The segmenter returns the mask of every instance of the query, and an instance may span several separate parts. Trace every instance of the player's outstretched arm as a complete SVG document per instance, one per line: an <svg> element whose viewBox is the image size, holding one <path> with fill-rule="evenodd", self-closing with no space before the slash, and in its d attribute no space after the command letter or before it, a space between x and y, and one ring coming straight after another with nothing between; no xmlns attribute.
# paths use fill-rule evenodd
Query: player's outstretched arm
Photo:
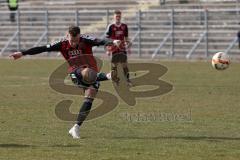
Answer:
<svg viewBox="0 0 240 160"><path fill-rule="evenodd" d="M9 56L11 57L15 60L20 58L25 55L33 55L41 53L47 51L47 47L45 46L42 46L38 47L34 47L22 52L15 52Z"/></svg>
<svg viewBox="0 0 240 160"><path fill-rule="evenodd" d="M61 42L59 41L52 44L49 44L45 46L34 47L29 49L25 51L20 52L16 52L10 55L10 57L11 57L15 60L20 58L25 55L33 55L48 51L50 52L53 51L60 51L61 46Z"/></svg>

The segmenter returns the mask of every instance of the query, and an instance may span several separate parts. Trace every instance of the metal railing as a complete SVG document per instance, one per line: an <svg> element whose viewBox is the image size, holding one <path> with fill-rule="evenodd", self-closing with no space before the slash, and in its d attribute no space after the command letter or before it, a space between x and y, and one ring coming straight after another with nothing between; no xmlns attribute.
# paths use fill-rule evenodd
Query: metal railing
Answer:
<svg viewBox="0 0 240 160"><path fill-rule="evenodd" d="M156 56L159 52L170 37L171 37L171 56L175 55L174 54L174 11L172 8L171 15L171 30L163 39L160 43L159 45L155 50L152 55L152 59L156 57Z"/></svg>
<svg viewBox="0 0 240 160"><path fill-rule="evenodd" d="M48 31L49 33L48 29L49 31L48 24L49 26L48 22L48 18L49 20L48 15L49 15L47 9L45 12L45 30L38 40L34 45L34 47L38 46L43 39L45 38L46 39L46 43L48 43Z"/></svg>
<svg viewBox="0 0 240 160"><path fill-rule="evenodd" d="M0 56L2 56L2 55L9 46L10 45L11 45L14 39L17 39L17 49L19 50L21 49L20 40L21 39L20 36L20 20L19 15L20 15L19 11L14 11L14 14L18 15L17 16L17 28L16 30L11 37L9 37L8 41L7 41L2 49L1 48Z"/></svg>
<svg viewBox="0 0 240 160"><path fill-rule="evenodd" d="M167 41L171 36L173 33L171 30L163 39L163 41L161 41L160 45L156 48L152 55L152 59L154 59L159 52Z"/></svg>
<svg viewBox="0 0 240 160"><path fill-rule="evenodd" d="M229 45L227 49L226 48L225 52L227 55L232 48L233 48L236 43L237 45L238 39L238 37L236 36Z"/></svg>
<svg viewBox="0 0 240 160"><path fill-rule="evenodd" d="M9 38L9 39L5 45L1 50L0 55L1 56L12 42L18 35L19 32L17 30L13 35L13 36Z"/></svg>
<svg viewBox="0 0 240 160"><path fill-rule="evenodd" d="M139 57L147 53L153 58L157 56L162 51L170 54L164 56L171 57L177 55L184 54L184 57L190 58L193 54L197 56L200 55L206 57L218 50L221 50L231 54L239 53L238 49L234 48L237 41L235 38L240 27L239 21L236 17L238 16L240 9L238 8L234 8L232 9L213 9L209 10L197 9L177 9L167 10L135 11L132 13L124 13L123 22L127 23L129 27L129 36L133 43L132 52L136 54ZM81 31L84 33L90 33L100 37L105 31L107 25L112 21L112 11L107 10L103 11L103 10L80 11L76 10L72 11L49 11L18 11L16 14L18 20L14 23L10 23L6 17L9 12L0 11L0 19L1 23L0 28L0 37L5 37L9 39L1 41L6 43L1 46L1 50L0 55L11 50L11 44L15 44L18 50L31 47L36 46L46 40L46 44L62 36L62 35L70 24L75 24L81 27ZM205 49L200 47L203 40L204 40ZM28 33L34 33L29 37L24 35Z"/></svg>
<svg viewBox="0 0 240 160"><path fill-rule="evenodd" d="M200 36L196 43L194 45L191 49L186 56L187 59L190 59L192 55L201 42L206 36L207 32L205 30ZM208 52L207 50L206 54Z"/></svg>

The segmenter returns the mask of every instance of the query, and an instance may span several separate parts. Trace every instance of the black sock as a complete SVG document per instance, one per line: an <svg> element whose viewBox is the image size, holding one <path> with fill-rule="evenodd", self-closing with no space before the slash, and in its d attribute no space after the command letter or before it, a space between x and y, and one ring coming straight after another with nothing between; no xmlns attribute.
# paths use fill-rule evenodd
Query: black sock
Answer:
<svg viewBox="0 0 240 160"><path fill-rule="evenodd" d="M77 123L80 127L81 126L83 122L86 118L88 115L91 109L92 103L91 101L86 101L83 103L77 118Z"/></svg>
<svg viewBox="0 0 240 160"><path fill-rule="evenodd" d="M101 72L97 74L97 81L104 81L108 80L108 79L105 73Z"/></svg>

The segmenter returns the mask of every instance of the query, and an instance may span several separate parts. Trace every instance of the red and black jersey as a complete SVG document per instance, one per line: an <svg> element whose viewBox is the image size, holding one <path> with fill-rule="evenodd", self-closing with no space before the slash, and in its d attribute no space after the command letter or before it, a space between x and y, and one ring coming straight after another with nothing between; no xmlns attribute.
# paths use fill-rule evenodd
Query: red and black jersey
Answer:
<svg viewBox="0 0 240 160"><path fill-rule="evenodd" d="M125 38L129 37L128 36L128 26L126 24L122 23L121 23L118 25L114 23L113 23L109 25L106 31L106 37L111 39L114 40L121 40L122 44L120 46L120 51L124 51L126 50L125 45Z"/></svg>
<svg viewBox="0 0 240 160"><path fill-rule="evenodd" d="M91 37L87 35L82 35L81 34L79 43L76 48L72 48L68 40L65 39L45 46L37 47L32 48L26 51L22 51L23 55L27 54L32 55L40 53L47 51L60 51L63 56L69 64L69 72L71 72L80 67L88 67L93 69L98 72L97 64L95 59L93 55L92 48L93 46L106 45L107 43L111 43L112 42L106 39L98 39Z"/></svg>

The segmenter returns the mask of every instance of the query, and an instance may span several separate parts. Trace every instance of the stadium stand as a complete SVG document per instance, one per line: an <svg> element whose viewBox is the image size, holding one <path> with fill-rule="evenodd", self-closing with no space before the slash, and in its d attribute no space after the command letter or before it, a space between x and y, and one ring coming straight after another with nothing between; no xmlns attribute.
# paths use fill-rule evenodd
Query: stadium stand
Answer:
<svg viewBox="0 0 240 160"><path fill-rule="evenodd" d="M69 24L76 24L76 19L79 21L78 25L80 25L83 33L88 33L90 32L98 36L102 35L104 31L102 30L109 24L111 15L115 5L115 9L123 9L121 10L132 9L137 10L140 3L141 4L149 4L149 2L137 1L131 0L127 2L123 0L118 1L114 0L99 1L95 0L91 0L75 1L73 0L65 2L66 1L59 1L56 3L52 3L56 1L44 1L40 0L34 1L26 1L26 0L19 3L20 21L20 25L21 49L28 48L35 45L39 38L45 31L46 27L45 23L46 15L46 10L48 17L48 38L50 42L57 40L61 37L63 37L66 30ZM8 19L8 14L6 3L4 7L4 5L1 6L6 9L3 9L2 15L0 19L2 20L1 29L5 31L0 33L2 34L0 41L1 49L10 37L16 32L17 28L16 23L11 23ZM16 48L17 43L15 38L11 46L8 47L9 51L6 50L5 54L13 49L10 48ZM46 40L39 44L44 44ZM109 14L108 18L106 20L107 14Z"/></svg>
<svg viewBox="0 0 240 160"><path fill-rule="evenodd" d="M97 36L103 35L106 27L111 21L112 13L113 9L120 9L124 10L124 21L129 25L130 35L134 40L134 44L132 49L132 53L140 54L149 56L155 52L159 45L170 32L172 28L171 21L173 8L174 10L174 50L175 56L185 56L196 43L206 28L204 19L205 10L208 9L208 50L209 54L224 50L229 46L239 29L239 7L237 2L232 0L215 2L202 0L201 2L194 0L166 0L165 4L161 5L159 0L147 1L141 0L83 0L79 1L73 0L66 1L62 0L57 1L31 0L24 0L19 3L20 19L20 29L21 49L28 48L38 44L46 45L46 41L51 42L59 39L64 36L65 31L69 24L75 24L79 25L84 33L92 33ZM11 23L8 19L8 9L5 3L1 3L0 8L0 48L3 48L17 30L17 23ZM159 55L168 56L171 54L171 47L172 43L170 37L160 50ZM195 50L194 55L204 55L206 48L204 38ZM7 54L17 48L17 36L7 48L3 54ZM231 54L239 54L236 44L231 50ZM97 49L97 53L102 53L103 49ZM48 25L46 25L46 14L48 18ZM44 34L48 34L48 39L44 38ZM42 35L43 39L37 43ZM47 28L49 32L45 32ZM141 45L141 50L138 49ZM140 19L137 17L141 15Z"/></svg>
<svg viewBox="0 0 240 160"><path fill-rule="evenodd" d="M238 0L165 0L165 3L161 5L154 7L151 8L154 9L160 9L158 8L165 9L206 9L204 8L213 9L230 9L238 7Z"/></svg>
<svg viewBox="0 0 240 160"><path fill-rule="evenodd" d="M174 51L176 55L182 55L188 53L203 33L206 28L204 22L205 10L207 10L208 18L208 51L210 55L219 51L225 51L225 50L233 40L236 36L236 33L239 29L240 19L239 12L239 5L236 0L222 1L202 1L200 4L199 1L188 1L192 3L177 3L180 1L172 0L173 1L168 1L163 5L155 6L150 8L151 12L146 13L146 18L143 23L143 27L145 24L145 28L158 28L154 30L152 29L148 29L149 32L142 36L142 41L147 42L151 42L152 48L156 48L163 39L163 38L169 31L170 25L165 25L170 21L169 16L170 12L163 12L163 10L174 9L174 41L175 49ZM197 47L195 51L198 55L204 53L205 47L204 39L203 42ZM161 54L168 54L171 47L171 42L167 42L165 46L161 50ZM238 54L239 52L236 44L231 51L231 54ZM155 17L157 12L161 12L161 16ZM161 36L161 39L157 38ZM152 50L150 53L154 52ZM148 38L152 36L152 38Z"/></svg>

